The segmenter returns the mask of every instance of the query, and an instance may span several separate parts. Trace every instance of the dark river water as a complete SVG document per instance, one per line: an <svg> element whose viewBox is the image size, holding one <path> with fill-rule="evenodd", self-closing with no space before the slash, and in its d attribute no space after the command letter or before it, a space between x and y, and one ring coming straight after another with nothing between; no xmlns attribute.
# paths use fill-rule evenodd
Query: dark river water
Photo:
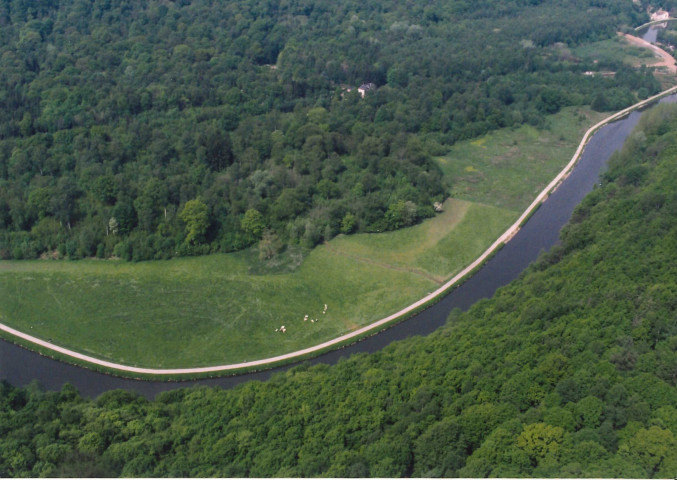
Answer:
<svg viewBox="0 0 677 480"><path fill-rule="evenodd" d="M395 341L415 335L426 335L443 325L452 309L457 308L466 310L478 300L492 296L495 291L517 277L541 252L549 249L558 242L559 230L568 221L574 208L597 183L599 175L612 153L620 148L639 119L640 113L634 112L627 117L604 127L591 139L575 169L558 189L537 211L510 242L471 278L436 304L408 320L348 347L320 356L308 362L312 364L323 363L334 364L341 358L359 352L374 352ZM198 384L228 388L250 380L265 380L275 372L290 368L289 366L252 374L184 382L138 381L109 376L47 358L4 341L0 341L0 377L17 386L23 386L35 380L46 390L59 390L66 381L75 386L84 396L93 397L111 389L125 389L135 391L152 399L159 392ZM673 97L666 101L675 101Z"/></svg>
<svg viewBox="0 0 677 480"><path fill-rule="evenodd" d="M663 27L651 26L647 28L647 29L643 31L642 36L641 38L648 42L652 43L656 42L658 33L658 31Z"/></svg>

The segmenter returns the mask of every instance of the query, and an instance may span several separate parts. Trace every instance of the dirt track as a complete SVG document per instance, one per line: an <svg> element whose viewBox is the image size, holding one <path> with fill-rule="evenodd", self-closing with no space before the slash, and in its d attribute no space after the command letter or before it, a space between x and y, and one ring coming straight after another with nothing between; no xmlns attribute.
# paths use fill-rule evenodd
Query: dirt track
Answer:
<svg viewBox="0 0 677 480"><path fill-rule="evenodd" d="M663 67L673 74L677 73L677 67L675 59L671 54L660 48L638 37L627 34L623 34L627 41L638 46L651 49L657 56L661 58L661 61L651 65L651 67Z"/></svg>

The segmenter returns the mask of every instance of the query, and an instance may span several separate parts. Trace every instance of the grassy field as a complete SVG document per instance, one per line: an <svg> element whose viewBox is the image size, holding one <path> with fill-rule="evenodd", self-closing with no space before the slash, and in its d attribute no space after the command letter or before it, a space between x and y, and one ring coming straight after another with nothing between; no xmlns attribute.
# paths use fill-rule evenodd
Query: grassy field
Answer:
<svg viewBox="0 0 677 480"><path fill-rule="evenodd" d="M544 130L525 125L515 130L505 129L494 132L474 140L455 144L447 156L439 158L439 164L452 184L451 197L486 204L514 211L523 211L543 188L562 168L570 160L586 129L609 115L580 108L568 108L548 118Z"/></svg>
<svg viewBox="0 0 677 480"><path fill-rule="evenodd" d="M194 366L244 361L295 350L352 329L359 324L375 319L373 311L381 300L387 303L404 305L417 299L419 293L432 285L431 281L333 256L312 253L295 274L259 276L247 274L247 265L235 256L221 255L159 263L128 265L112 262L82 261L75 266L60 262L35 262L7 265L11 271L4 270L0 282L0 290L7 293L2 309L4 322L64 346L97 356L135 365L162 367ZM318 319L316 323L302 321L305 314ZM286 325L287 333L274 332L281 325ZM330 306L326 314L322 314L324 302Z"/></svg>
<svg viewBox="0 0 677 480"><path fill-rule="evenodd" d="M282 354L319 343L377 320L423 297L478 256L515 220L520 212L570 158L585 129L599 117L581 109L569 109L549 119L549 128L541 132L529 127L502 131L454 147L439 163L453 183L452 196L444 205L444 212L422 224L393 233L340 236L308 253L292 249L273 266L260 263L255 252L153 262L129 263L109 260L0 262L0 321L9 325L68 348L126 364L149 367L188 367L241 362ZM285 324L286 333L274 331Z"/></svg>
<svg viewBox="0 0 677 480"><path fill-rule="evenodd" d="M410 271L415 274L429 278L439 283L443 283L476 258L514 221L515 215L514 211L453 199L449 199L444 205L445 213L416 227L385 234L371 234L337 238L327 245L329 249L349 258L359 259Z"/></svg>
<svg viewBox="0 0 677 480"><path fill-rule="evenodd" d="M163 367L194 366L245 361L292 351L332 338L378 319L413 302L438 285L429 277L440 272L438 266L423 275L411 272L403 262L385 263L387 258L353 256L335 245L351 245L353 238L341 238L313 250L296 270L292 273L249 275L251 256L245 253L180 259L163 262L124 263L117 261L24 261L0 263L0 310L3 322L61 345L98 356L136 365ZM434 225L442 242L433 242L433 247L467 244L463 253L445 261L453 273L480 253L492 239L496 238L513 215L500 209L466 204L460 212L450 209L432 221L415 227L399 235L401 250L412 252L420 248L418 241ZM366 237L356 239L367 244L389 243L389 233ZM421 259L421 265L433 264L427 260L431 253L422 251L412 259ZM490 227L479 230L474 227L482 221ZM283 324L287 333L274 332ZM326 314L322 313L324 304L329 305Z"/></svg>
<svg viewBox="0 0 677 480"><path fill-rule="evenodd" d="M613 38L577 47L567 52L575 57L589 61L608 62L622 62L637 68L643 65L650 67L655 66L661 62L660 58L647 48L643 48L631 44L620 36ZM676 84L677 84L677 77L658 67L656 77L664 90ZM642 37L642 33L637 32L632 32L634 36Z"/></svg>
<svg viewBox="0 0 677 480"><path fill-rule="evenodd" d="M604 63L611 62L622 62L634 66L640 66L643 64L649 66L660 60L648 49L630 45L621 35L613 38L589 44L579 46L570 51L573 55L584 60L597 61ZM635 34L637 37L641 34Z"/></svg>

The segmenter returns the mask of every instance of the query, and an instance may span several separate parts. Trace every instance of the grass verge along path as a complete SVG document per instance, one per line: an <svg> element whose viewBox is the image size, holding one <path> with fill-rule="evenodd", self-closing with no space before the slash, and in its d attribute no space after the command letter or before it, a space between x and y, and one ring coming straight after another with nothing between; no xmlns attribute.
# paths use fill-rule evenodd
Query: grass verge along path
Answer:
<svg viewBox="0 0 677 480"><path fill-rule="evenodd" d="M346 254L332 245L350 245L349 236L315 248L293 272L250 275L251 255L246 253L175 259L163 262L130 263L115 261L87 260L72 262L43 260L0 262L0 322L63 347L106 360L138 366L160 368L236 363L292 352L356 330L414 302L438 286L437 273L415 266L390 265L387 259ZM448 202L450 208L432 221L414 227L399 237L402 250L414 252L420 238L434 226L441 238L439 244L475 257L501 232L514 216L514 212L465 202ZM450 274L461 269L466 258L458 256L456 264L450 264ZM486 225L481 237L472 226L483 221ZM364 235L378 242L391 234ZM455 203L467 206L460 213L450 207ZM284 325L286 332L278 331Z"/></svg>
<svg viewBox="0 0 677 480"><path fill-rule="evenodd" d="M45 261L0 263L0 312L3 331L71 358L123 372L163 376L224 372L257 368L296 359L349 342L400 319L432 301L473 270L518 230L523 219L542 201L572 167L591 133L605 122L601 122L587 132L570 164L552 181L503 235L499 234L517 215L514 210L473 203L447 202L448 209L440 217L403 232L336 239L333 245L315 248L295 272L249 276L246 253L135 264L106 261L61 262ZM469 248L469 255L476 260L462 270L463 259L436 272L427 254L437 248L441 255L462 244ZM381 246L390 242L400 245L405 267L391 268L396 258ZM419 274L421 270L443 278L443 269L458 273L440 287L436 282ZM496 225L481 234L468 223L479 217L484 225ZM532 167L524 160L523 182L528 184ZM422 248L420 243L430 235L431 243ZM398 312L383 318L384 312ZM365 254L372 262L362 261Z"/></svg>

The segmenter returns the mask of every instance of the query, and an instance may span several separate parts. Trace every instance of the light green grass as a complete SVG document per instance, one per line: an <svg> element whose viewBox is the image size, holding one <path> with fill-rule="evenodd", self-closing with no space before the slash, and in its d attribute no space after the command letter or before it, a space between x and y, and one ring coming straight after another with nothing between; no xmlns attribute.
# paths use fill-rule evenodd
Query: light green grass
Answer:
<svg viewBox="0 0 677 480"><path fill-rule="evenodd" d="M453 200L445 201L443 213L417 226L391 233L341 236L311 251L302 262L298 251L287 252L289 269L282 261L277 274L259 263L255 253L249 252L156 262L131 263L89 260L74 262L46 260L38 261L0 262L0 322L60 345L98 357L132 365L160 368L204 366L233 363L271 357L321 343L386 316L418 300L461 269L487 248L511 223L570 158L584 130L601 116L577 109L569 109L550 119L548 131L538 131L530 127L497 132L474 141L459 143L439 163L453 184ZM274 331L285 324L286 333ZM325 302L329 308L324 316L322 312Z"/></svg>
<svg viewBox="0 0 677 480"><path fill-rule="evenodd" d="M544 187L570 160L585 131L607 115L585 109L571 107L549 117L545 130L526 125L514 130L504 129L485 135L477 140L457 143L447 155L438 159L439 164L452 184L452 197L491 205L515 211L523 211Z"/></svg>
<svg viewBox="0 0 677 480"><path fill-rule="evenodd" d="M576 47L570 52L575 56L582 59L592 61L597 61L605 63L612 62L622 62L634 66L640 66L643 64L649 66L658 61L654 54L648 49L629 44L622 36L617 36L613 38ZM640 34L635 35L640 37Z"/></svg>
<svg viewBox="0 0 677 480"><path fill-rule="evenodd" d="M356 258L410 271L431 278L441 283L447 280L480 255L515 219L514 211L453 199L444 203L444 213L416 227L383 234L374 234L340 237L329 243L329 248L349 258Z"/></svg>
<svg viewBox="0 0 677 480"><path fill-rule="evenodd" d="M196 366L246 361L288 352L334 337L377 319L384 308L397 309L413 302L435 285L432 280L336 255L321 247L312 252L296 273L277 275L247 275L247 265L241 261L241 255L223 255L134 264L109 261L58 262L54 261L2 262L0 310L3 322L57 344L97 356L129 364L156 367ZM274 332L281 324L286 326L287 333ZM303 321L305 313L318 322ZM327 314L321 314L325 303L329 305Z"/></svg>
<svg viewBox="0 0 677 480"><path fill-rule="evenodd" d="M504 230L515 214L501 209L448 200L444 213L429 221L412 228L388 234L343 236L313 250L298 269L291 273L259 275L249 275L253 256L248 253L179 259L163 262L126 263L118 261L24 261L0 263L0 315L4 323L66 347L127 364L155 367L199 366L247 361L287 353L333 338L379 319L416 301L475 258ZM384 251L389 245L398 247L390 254ZM283 324L287 333L274 332ZM329 307L326 314L321 313L325 302Z"/></svg>
<svg viewBox="0 0 677 480"><path fill-rule="evenodd" d="M583 60L601 62L622 62L633 67L638 68L642 66L652 67L661 62L661 58L652 52L650 49L631 44L625 39L619 36L613 38L589 44L579 46L566 52L572 56ZM677 77L669 73L662 69L658 68L656 72L656 77L664 90L676 84L677 84ZM641 37L642 33L634 32L635 36Z"/></svg>

